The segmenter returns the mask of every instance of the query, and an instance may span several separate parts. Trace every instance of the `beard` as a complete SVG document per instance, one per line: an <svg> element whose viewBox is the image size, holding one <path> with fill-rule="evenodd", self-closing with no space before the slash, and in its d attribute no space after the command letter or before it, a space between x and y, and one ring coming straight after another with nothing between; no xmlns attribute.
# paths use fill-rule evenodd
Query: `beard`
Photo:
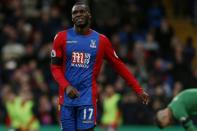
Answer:
<svg viewBox="0 0 197 131"><path fill-rule="evenodd" d="M75 24L76 27L82 28L87 27L90 23L90 22L87 18L83 23L79 22L76 21Z"/></svg>

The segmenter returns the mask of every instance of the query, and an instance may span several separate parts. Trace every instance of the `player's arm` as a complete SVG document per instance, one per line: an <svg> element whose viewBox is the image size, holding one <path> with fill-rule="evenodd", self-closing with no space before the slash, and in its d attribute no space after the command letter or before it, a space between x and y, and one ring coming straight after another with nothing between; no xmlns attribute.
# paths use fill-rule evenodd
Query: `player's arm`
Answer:
<svg viewBox="0 0 197 131"><path fill-rule="evenodd" d="M173 115L175 118L176 119L179 121L185 130L186 131L197 131L196 127L194 125L192 120L189 116L187 112L184 107L181 107L179 105L173 113L175 113Z"/></svg>
<svg viewBox="0 0 197 131"><path fill-rule="evenodd" d="M181 117L183 118L179 118L181 119L179 120L182 125L186 131L197 131L196 127L194 126L193 121L189 118L191 117Z"/></svg>
<svg viewBox="0 0 197 131"><path fill-rule="evenodd" d="M197 130L194 125L192 119L191 119L189 114L187 110L186 109L187 105L185 103L179 102L183 99L181 93L180 94L173 98L173 99L169 105L168 106L168 107L171 111L172 119L176 120L176 121L180 122L180 124L184 127L185 131L197 131ZM185 97L184 98L185 100Z"/></svg>
<svg viewBox="0 0 197 131"><path fill-rule="evenodd" d="M61 89L62 87L62 90L66 91L69 97L74 98L78 96L78 91L74 88L73 88L65 77L64 73L65 71L63 60L65 53L63 45L64 47L64 45L66 34L65 32L60 32L55 36L51 53L51 71L54 78L58 84Z"/></svg>
<svg viewBox="0 0 197 131"><path fill-rule="evenodd" d="M149 100L149 96L141 87L136 79L133 75L133 74L129 72L129 71L123 62L120 60L112 47L112 45L110 41L109 42L108 38L103 35L102 36L101 34L100 39L102 43L103 45L104 43L104 54L107 60L118 73L118 74L124 78L129 86L133 88L133 89L138 95L142 101L143 104L148 104Z"/></svg>
<svg viewBox="0 0 197 131"><path fill-rule="evenodd" d="M55 37L53 43L53 45L51 53L51 71L54 78L58 84L61 88L65 88L70 85L68 81L66 79L64 75L63 66L63 46L64 42L63 44L65 38L63 37L65 37L63 32L59 32Z"/></svg>

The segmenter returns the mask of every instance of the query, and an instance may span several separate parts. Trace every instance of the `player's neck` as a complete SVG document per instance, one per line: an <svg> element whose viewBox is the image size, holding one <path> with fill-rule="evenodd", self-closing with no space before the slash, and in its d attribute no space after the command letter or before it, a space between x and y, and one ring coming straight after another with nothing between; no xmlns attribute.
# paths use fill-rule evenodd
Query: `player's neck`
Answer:
<svg viewBox="0 0 197 131"><path fill-rule="evenodd" d="M82 35L86 35L90 34L91 31L90 30L89 26L87 26L83 28L74 26L74 29L76 33Z"/></svg>

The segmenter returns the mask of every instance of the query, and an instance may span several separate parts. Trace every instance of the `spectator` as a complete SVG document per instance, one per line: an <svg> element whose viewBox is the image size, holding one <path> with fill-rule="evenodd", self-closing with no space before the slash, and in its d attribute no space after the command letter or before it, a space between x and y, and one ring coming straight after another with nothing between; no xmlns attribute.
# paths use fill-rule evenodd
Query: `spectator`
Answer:
<svg viewBox="0 0 197 131"><path fill-rule="evenodd" d="M15 130L28 131L38 131L39 127L39 122L36 117L34 113L33 115L32 109L33 111L33 105L32 96L30 91L28 87L22 87L19 93L19 95L17 95L12 91L11 87L7 86L3 88L3 99L6 106L11 123L9 127Z"/></svg>
<svg viewBox="0 0 197 131"><path fill-rule="evenodd" d="M116 93L115 94L114 87L111 85L107 85L105 91L106 92L104 97L103 100L103 114L101 120L103 126L106 127L106 131L116 131L117 127L120 125L121 121L121 115L119 107L120 95Z"/></svg>

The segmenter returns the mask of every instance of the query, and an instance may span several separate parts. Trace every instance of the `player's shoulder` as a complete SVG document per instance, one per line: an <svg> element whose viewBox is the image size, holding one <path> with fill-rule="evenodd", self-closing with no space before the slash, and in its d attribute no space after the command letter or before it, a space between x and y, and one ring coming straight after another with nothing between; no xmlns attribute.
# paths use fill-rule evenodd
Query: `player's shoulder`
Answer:
<svg viewBox="0 0 197 131"><path fill-rule="evenodd" d="M101 33L99 33L97 32L99 36L99 39L104 42L109 41L109 38L105 35Z"/></svg>
<svg viewBox="0 0 197 131"><path fill-rule="evenodd" d="M53 41L55 41L53 42L57 44L55 45L61 45L62 42L65 38L66 34L66 30L62 30L62 31L57 32L54 37Z"/></svg>
<svg viewBox="0 0 197 131"><path fill-rule="evenodd" d="M104 39L108 39L109 38L105 35L101 33L99 33L99 36Z"/></svg>
<svg viewBox="0 0 197 131"><path fill-rule="evenodd" d="M105 35L104 34L100 34L100 41L101 39L102 43L106 43L104 44L109 43L110 43L110 42L109 38Z"/></svg>
<svg viewBox="0 0 197 131"><path fill-rule="evenodd" d="M104 34L100 33L93 29L91 29L93 32L94 33L98 35L99 35L99 37L106 39L107 38Z"/></svg>
<svg viewBox="0 0 197 131"><path fill-rule="evenodd" d="M60 30L62 31L58 31L55 36L55 38L60 37L61 37L66 34L67 30Z"/></svg>
<svg viewBox="0 0 197 131"><path fill-rule="evenodd" d="M70 27L64 30L61 30L56 33L58 35L60 35L71 32L72 30L73 32L73 27Z"/></svg>
<svg viewBox="0 0 197 131"><path fill-rule="evenodd" d="M187 89L181 92L180 94L185 94L183 95L187 94L191 95L192 94L196 94L197 93L197 89L195 88L189 88L191 89Z"/></svg>
<svg viewBox="0 0 197 131"><path fill-rule="evenodd" d="M74 27L69 27L71 28L68 28L64 31L67 33L75 32L74 31Z"/></svg>
<svg viewBox="0 0 197 131"><path fill-rule="evenodd" d="M57 32L54 38L54 40L58 38L60 39L65 38L65 37L68 33L69 32L71 31L71 28L67 28L69 29L62 30Z"/></svg>

